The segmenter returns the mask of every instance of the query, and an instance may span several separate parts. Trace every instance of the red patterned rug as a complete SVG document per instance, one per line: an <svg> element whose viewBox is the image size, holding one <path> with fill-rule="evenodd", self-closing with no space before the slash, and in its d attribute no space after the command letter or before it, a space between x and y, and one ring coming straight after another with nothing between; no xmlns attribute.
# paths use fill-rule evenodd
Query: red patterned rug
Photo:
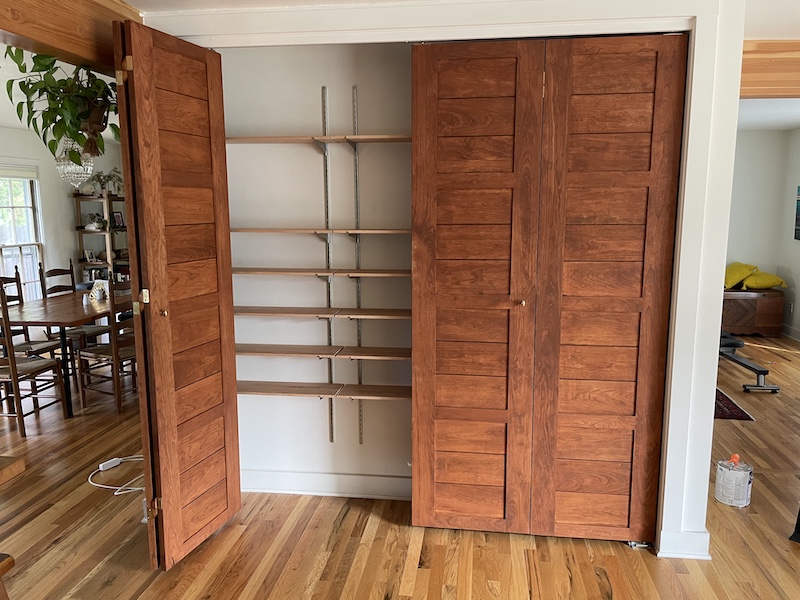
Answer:
<svg viewBox="0 0 800 600"><path fill-rule="evenodd" d="M754 419L721 390L716 389L715 414L715 419L730 419L737 420L754 421Z"/></svg>

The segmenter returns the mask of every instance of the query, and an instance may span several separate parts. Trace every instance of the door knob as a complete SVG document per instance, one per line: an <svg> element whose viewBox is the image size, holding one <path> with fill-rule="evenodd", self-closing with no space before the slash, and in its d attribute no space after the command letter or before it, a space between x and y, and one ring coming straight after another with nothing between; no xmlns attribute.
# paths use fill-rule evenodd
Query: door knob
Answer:
<svg viewBox="0 0 800 600"><path fill-rule="evenodd" d="M168 311L166 310L161 310L160 312L161 316L166 317L168 316Z"/></svg>
<svg viewBox="0 0 800 600"><path fill-rule="evenodd" d="M525 305L526 307L526 300L521 300L519 303L519 305L524 307Z"/></svg>

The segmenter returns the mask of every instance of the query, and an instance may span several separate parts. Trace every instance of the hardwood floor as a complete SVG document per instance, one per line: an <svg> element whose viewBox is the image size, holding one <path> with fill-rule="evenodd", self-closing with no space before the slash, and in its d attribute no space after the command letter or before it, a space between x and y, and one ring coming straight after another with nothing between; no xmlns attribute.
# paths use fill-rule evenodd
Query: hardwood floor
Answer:
<svg viewBox="0 0 800 600"><path fill-rule="evenodd" d="M362 600L578 598L619 599L800 599L800 546L786 539L793 532L800 496L800 344L787 340L747 339L755 343L789 349L789 354L751 346L739 351L771 369L768 380L783 386L779 394L744 394L740 384L751 381L751 374L724 360L720 365L720 387L755 418L756 422L715 421L714 461L736 451L756 469L751 507L739 510L716 503L710 486L709 527L712 537L712 562L656 558L649 550L633 550L620 543L445 530L410 528L410 503L308 496L245 494L241 514L167 574L149 570L140 494L115 497L85 483L87 475L104 459L138 453L140 431L132 393L126 397L126 412L118 417L108 397L90 397L90 408L65 424L56 408L47 410L39 420L28 418L29 438L22 440L9 420L0 420L0 454L24 457L27 470L0 488L0 551L13 555L17 565L4 577L12 600L34 600L75 598L97 600L124 599L177 600L200 599L351 599ZM132 462L103 475L120 484L134 476L139 465Z"/></svg>

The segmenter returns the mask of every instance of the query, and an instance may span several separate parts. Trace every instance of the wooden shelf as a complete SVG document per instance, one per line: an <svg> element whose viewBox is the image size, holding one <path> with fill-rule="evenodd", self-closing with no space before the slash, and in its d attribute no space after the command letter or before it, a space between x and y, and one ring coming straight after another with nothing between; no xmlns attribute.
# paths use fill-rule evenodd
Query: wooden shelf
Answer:
<svg viewBox="0 0 800 600"><path fill-rule="evenodd" d="M411 233L411 229L335 229L313 228L247 228L231 227L231 233L256 233L279 234L316 234L320 235L333 234L362 235L406 235Z"/></svg>
<svg viewBox="0 0 800 600"><path fill-rule="evenodd" d="M362 385L331 383L305 383L283 382L237 381L237 390L239 394L256 395L310 397L383 400L411 399L411 386Z"/></svg>
<svg viewBox="0 0 800 600"><path fill-rule="evenodd" d="M343 386L343 384L314 383L278 382L246 381L237 381L237 390L238 394L281 396L298 396L305 397L314 396L332 398L336 396Z"/></svg>
<svg viewBox="0 0 800 600"><path fill-rule="evenodd" d="M330 276L344 276L353 278L360 277L410 277L412 271L404 269L324 269L296 268L252 267L235 267L231 270L233 274L248 275L292 275L325 277Z"/></svg>
<svg viewBox="0 0 800 600"><path fill-rule="evenodd" d="M341 358L355 360L407 360L411 358L411 350L406 348L367 347L349 346L303 345L268 344L236 344L235 349L237 355L262 356L270 356L332 358Z"/></svg>
<svg viewBox="0 0 800 600"><path fill-rule="evenodd" d="M411 319L411 309L332 308L320 307L272 307L250 306L236 306L234 310L234 315L247 316L287 317L316 318L378 319L391 320Z"/></svg>
<svg viewBox="0 0 800 600"><path fill-rule="evenodd" d="M411 141L411 135L402 135L386 134L368 135L309 136L231 136L226 138L226 143L237 144L304 144L321 143L325 144L332 143L398 143Z"/></svg>
<svg viewBox="0 0 800 600"><path fill-rule="evenodd" d="M103 202L105 198L99 195L86 195L80 194L76 192L72 195L75 199L81 202ZM112 194L108 194L108 200L111 202L124 202L126 197Z"/></svg>

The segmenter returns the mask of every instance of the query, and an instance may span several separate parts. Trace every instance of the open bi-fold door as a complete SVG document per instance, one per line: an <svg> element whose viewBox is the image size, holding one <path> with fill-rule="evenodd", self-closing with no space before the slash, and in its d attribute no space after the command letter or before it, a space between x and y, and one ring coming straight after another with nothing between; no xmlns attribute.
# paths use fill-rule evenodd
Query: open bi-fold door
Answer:
<svg viewBox="0 0 800 600"><path fill-rule="evenodd" d="M133 22L115 23L115 54L126 188L133 293L140 297L135 309L140 402L144 447L151 561L154 567L170 568L235 515L241 506L240 493L229 230L220 55Z"/></svg>

